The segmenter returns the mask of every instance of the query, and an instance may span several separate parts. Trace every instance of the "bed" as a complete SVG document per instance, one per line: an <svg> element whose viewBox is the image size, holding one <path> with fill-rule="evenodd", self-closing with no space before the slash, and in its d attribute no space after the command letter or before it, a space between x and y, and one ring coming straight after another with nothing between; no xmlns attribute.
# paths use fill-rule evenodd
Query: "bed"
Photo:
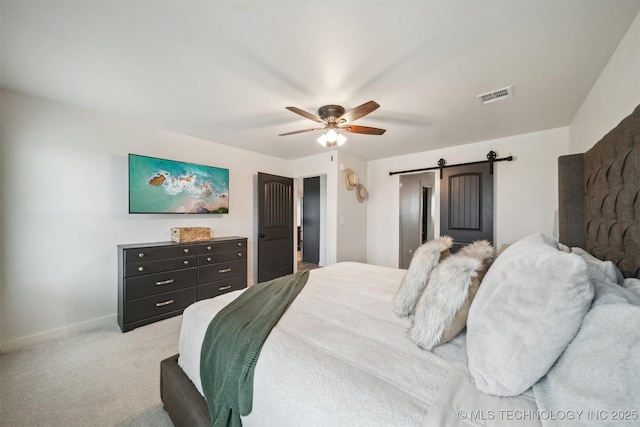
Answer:
<svg viewBox="0 0 640 427"><path fill-rule="evenodd" d="M485 276L465 316L467 328L427 351L416 344L413 333L421 313L433 313L417 303L410 315L394 313L393 302L410 274L405 270L355 263L340 263L311 271L305 287L272 330L263 347L255 369L252 412L242 418L243 425L513 425L530 425L638 422L640 401L635 390L640 389L640 339L636 327L640 319L640 205L640 106L587 152L559 158L559 240L539 234L528 236L508 247L492 264L479 275L469 269L468 293L472 277ZM200 381L200 352L206 329L214 315L241 295L244 290L196 303L184 311L178 354L161 362L160 388L163 404L175 425L203 426L212 424ZM552 272L545 280L548 294L556 293L552 314L536 320L537 335L530 332L531 323L519 322L519 316L541 317L536 304L549 309L547 300L535 300L546 296L530 294L531 277L514 282L514 267ZM580 286L548 286L573 267ZM444 271L452 257L437 260L431 268ZM554 268L549 267L557 258L567 263ZM435 287L433 278L422 294ZM510 304L522 297L521 306Z"/></svg>

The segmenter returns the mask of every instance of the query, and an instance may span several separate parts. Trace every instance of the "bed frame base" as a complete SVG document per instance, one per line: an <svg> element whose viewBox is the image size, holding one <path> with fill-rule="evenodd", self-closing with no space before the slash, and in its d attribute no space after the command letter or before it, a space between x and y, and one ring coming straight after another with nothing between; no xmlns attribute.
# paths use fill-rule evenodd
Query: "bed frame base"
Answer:
<svg viewBox="0 0 640 427"><path fill-rule="evenodd" d="M209 427L211 424L210 416L206 402L203 396L199 393L194 385L178 364L178 355L177 354L160 362L160 392L165 411L168 413L172 421L176 427Z"/></svg>

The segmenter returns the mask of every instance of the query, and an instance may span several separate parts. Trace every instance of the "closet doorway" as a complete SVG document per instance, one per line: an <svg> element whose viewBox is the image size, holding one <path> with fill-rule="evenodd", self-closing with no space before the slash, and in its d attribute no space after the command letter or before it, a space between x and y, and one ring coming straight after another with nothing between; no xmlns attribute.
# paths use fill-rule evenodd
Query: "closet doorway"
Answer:
<svg viewBox="0 0 640 427"><path fill-rule="evenodd" d="M316 268L324 263L323 251L325 247L324 231L326 228L326 177L322 176L302 178L296 179L297 195L298 196L297 205L297 271L303 271Z"/></svg>
<svg viewBox="0 0 640 427"><path fill-rule="evenodd" d="M413 254L418 247L423 243L434 238L435 192L435 172L422 173L400 176L400 226L399 241L400 245L399 262L399 267L405 269L409 267Z"/></svg>

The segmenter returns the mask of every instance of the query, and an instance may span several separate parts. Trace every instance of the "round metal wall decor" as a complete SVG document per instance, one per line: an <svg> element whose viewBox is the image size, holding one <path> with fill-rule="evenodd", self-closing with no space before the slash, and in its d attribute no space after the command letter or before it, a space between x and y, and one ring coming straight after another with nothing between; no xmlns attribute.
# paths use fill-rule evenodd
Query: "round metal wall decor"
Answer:
<svg viewBox="0 0 640 427"><path fill-rule="evenodd" d="M358 201L358 202L362 203L368 199L368 192L366 188L362 184L358 184L356 190L356 197Z"/></svg>

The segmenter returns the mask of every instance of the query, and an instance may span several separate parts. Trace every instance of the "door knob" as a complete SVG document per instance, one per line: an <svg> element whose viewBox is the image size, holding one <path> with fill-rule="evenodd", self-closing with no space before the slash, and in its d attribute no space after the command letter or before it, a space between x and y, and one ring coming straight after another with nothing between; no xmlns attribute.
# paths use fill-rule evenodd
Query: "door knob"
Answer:
<svg viewBox="0 0 640 427"><path fill-rule="evenodd" d="M264 233L260 233L259 232L258 237L263 238L266 236Z"/></svg>

